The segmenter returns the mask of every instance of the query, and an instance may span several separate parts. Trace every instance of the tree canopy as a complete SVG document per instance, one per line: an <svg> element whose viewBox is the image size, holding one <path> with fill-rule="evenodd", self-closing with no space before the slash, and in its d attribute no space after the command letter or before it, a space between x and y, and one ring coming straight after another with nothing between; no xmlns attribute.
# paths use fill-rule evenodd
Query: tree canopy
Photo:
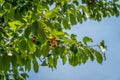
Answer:
<svg viewBox="0 0 120 80"><path fill-rule="evenodd" d="M89 19L90 20L102 21L102 18L114 16L118 17L120 13L120 4L118 4L118 0L0 0L0 79L3 80L8 80L12 79L19 80L25 80L30 75L27 75L26 71L29 71L28 72L33 68L36 73L39 71L39 66L47 66L52 69L56 68L58 61L58 59L62 59L63 66L68 60L69 64L73 66L78 66L76 65L84 64L89 60L94 61L95 59L98 63L102 64L103 60L105 60L105 51L106 47L104 43L104 40L94 45L90 45L88 44L93 42L92 38L90 38L86 36L80 41L77 40L77 35L73 34L69 34L64 30L70 30L72 26L76 25L77 23L81 24Z"/></svg>

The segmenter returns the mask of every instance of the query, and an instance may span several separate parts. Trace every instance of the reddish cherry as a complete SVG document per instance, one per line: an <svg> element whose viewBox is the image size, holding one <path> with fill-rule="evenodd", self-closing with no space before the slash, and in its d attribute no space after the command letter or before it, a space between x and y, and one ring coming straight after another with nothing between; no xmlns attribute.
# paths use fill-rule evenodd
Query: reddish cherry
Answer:
<svg viewBox="0 0 120 80"><path fill-rule="evenodd" d="M32 42L36 42L36 38L34 36L32 39Z"/></svg>
<svg viewBox="0 0 120 80"><path fill-rule="evenodd" d="M53 47L54 47L58 46L55 44L50 45Z"/></svg>
<svg viewBox="0 0 120 80"><path fill-rule="evenodd" d="M56 37L54 37L50 40L53 42L56 41Z"/></svg>

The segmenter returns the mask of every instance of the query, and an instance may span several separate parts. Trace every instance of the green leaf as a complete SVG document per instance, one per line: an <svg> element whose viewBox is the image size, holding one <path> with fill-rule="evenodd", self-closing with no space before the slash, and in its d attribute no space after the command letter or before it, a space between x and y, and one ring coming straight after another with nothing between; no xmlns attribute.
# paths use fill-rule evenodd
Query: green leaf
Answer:
<svg viewBox="0 0 120 80"><path fill-rule="evenodd" d="M52 52L54 56L59 55L61 53L61 49L58 47L56 47L52 49Z"/></svg>
<svg viewBox="0 0 120 80"><path fill-rule="evenodd" d="M80 49L78 49L78 53L76 54L78 63L79 64L83 63L82 62L82 57L83 57Z"/></svg>
<svg viewBox="0 0 120 80"><path fill-rule="evenodd" d="M61 24L57 23L54 24L55 28L59 31L62 31L62 27Z"/></svg>
<svg viewBox="0 0 120 80"><path fill-rule="evenodd" d="M75 15L71 14L70 15L70 19L71 25L76 25L77 24L76 17Z"/></svg>
<svg viewBox="0 0 120 80"><path fill-rule="evenodd" d="M7 14L7 18L11 20L13 20L15 15L15 9L13 8L11 8ZM20 25L22 24L18 21L15 22Z"/></svg>
<svg viewBox="0 0 120 80"><path fill-rule="evenodd" d="M54 66L54 62L52 57L50 55L48 58L48 66L51 68L55 67Z"/></svg>
<svg viewBox="0 0 120 80"><path fill-rule="evenodd" d="M0 70L7 71L8 71L10 67L11 57L7 56L4 56L0 57Z"/></svg>
<svg viewBox="0 0 120 80"><path fill-rule="evenodd" d="M85 64L88 59L88 57L84 52L83 50L82 52L82 63L84 63Z"/></svg>
<svg viewBox="0 0 120 80"><path fill-rule="evenodd" d="M90 59L92 61L95 59L92 51L91 48L89 48L85 47L84 50L84 52Z"/></svg>
<svg viewBox="0 0 120 80"><path fill-rule="evenodd" d="M78 51L77 46L73 44L70 48L71 51L76 54Z"/></svg>
<svg viewBox="0 0 120 80"><path fill-rule="evenodd" d="M66 19L64 19L63 18L62 23L65 29L71 29L70 25Z"/></svg>
<svg viewBox="0 0 120 80"><path fill-rule="evenodd" d="M36 20L35 22L33 22L31 26L30 25L32 33L37 36L38 34L39 27L38 29L39 25L39 24Z"/></svg>
<svg viewBox="0 0 120 80"><path fill-rule="evenodd" d="M71 34L71 38L72 40L76 40L77 35L73 34Z"/></svg>
<svg viewBox="0 0 120 80"><path fill-rule="evenodd" d="M47 5L43 3L41 4L37 1L39 0L35 0L38 2L36 2L37 6L36 10L37 8L37 11L41 11L48 10L49 9L48 5Z"/></svg>
<svg viewBox="0 0 120 80"><path fill-rule="evenodd" d="M21 75L24 79L29 78L29 75L26 73L21 73Z"/></svg>
<svg viewBox="0 0 120 80"><path fill-rule="evenodd" d="M18 62L16 55L13 55L11 59L11 64L14 66L11 68L16 68L18 65L17 60Z"/></svg>
<svg viewBox="0 0 120 80"><path fill-rule="evenodd" d="M83 38L83 42L86 44L88 42L93 42L92 38L90 38L86 36Z"/></svg>
<svg viewBox="0 0 120 80"><path fill-rule="evenodd" d="M0 0L0 4L2 4L4 1L5 0Z"/></svg>
<svg viewBox="0 0 120 80"><path fill-rule="evenodd" d="M103 58L101 53L95 50L94 53L96 57L97 62L101 64L102 64L103 60Z"/></svg>
<svg viewBox="0 0 120 80"><path fill-rule="evenodd" d="M46 21L45 22L45 23L48 27L52 29L52 30L55 29L52 23L48 20Z"/></svg>
<svg viewBox="0 0 120 80"><path fill-rule="evenodd" d="M62 59L66 54L65 51L65 46L61 46L59 49L59 53L61 54L59 54Z"/></svg>
<svg viewBox="0 0 120 80"><path fill-rule="evenodd" d="M57 67L58 59L58 55L55 55L53 59L53 64L55 69Z"/></svg>
<svg viewBox="0 0 120 80"><path fill-rule="evenodd" d="M11 21L13 22L8 22L9 25L14 31L15 32L17 28L23 25L20 21Z"/></svg>
<svg viewBox="0 0 120 80"><path fill-rule="evenodd" d="M25 45L29 45L27 47L29 48L27 48L30 52L34 53L36 50L36 45L31 41L33 40L29 39L27 40L27 44Z"/></svg>
<svg viewBox="0 0 120 80"><path fill-rule="evenodd" d="M103 40L100 42L100 46L104 47L102 48L107 48L105 45L104 40Z"/></svg>
<svg viewBox="0 0 120 80"><path fill-rule="evenodd" d="M67 57L65 56L64 55L62 59L63 65L67 62Z"/></svg>
<svg viewBox="0 0 120 80"><path fill-rule="evenodd" d="M59 15L59 13L55 11L52 10L45 13L45 18L49 18L58 17Z"/></svg>
<svg viewBox="0 0 120 80"><path fill-rule="evenodd" d="M33 68L35 73L38 73L39 69L39 67L38 63L36 59L35 59L31 62L33 62Z"/></svg>
<svg viewBox="0 0 120 80"><path fill-rule="evenodd" d="M80 13L78 10L77 15L77 19L79 23L82 23L83 22L82 17L81 11Z"/></svg>
<svg viewBox="0 0 120 80"><path fill-rule="evenodd" d="M89 11L87 7L82 5L81 6L80 4L79 9L82 9L84 12L89 13Z"/></svg>
<svg viewBox="0 0 120 80"><path fill-rule="evenodd" d="M18 65L23 66L23 63L20 56L16 53L15 55L17 59L15 60L17 60L17 64L20 64Z"/></svg>
<svg viewBox="0 0 120 80"><path fill-rule="evenodd" d="M46 36L44 31L40 29L39 28L39 32L38 37L41 43L44 43L46 40Z"/></svg>
<svg viewBox="0 0 120 80"><path fill-rule="evenodd" d="M24 34L26 38L29 38L29 36L31 32L31 28L29 27L28 26L25 30Z"/></svg>
<svg viewBox="0 0 120 80"><path fill-rule="evenodd" d="M45 57L47 57L49 53L50 49L49 45L44 44L43 46L42 44L41 50L41 54Z"/></svg>
<svg viewBox="0 0 120 80"><path fill-rule="evenodd" d="M41 65L42 66L48 66L48 63L47 65L46 60L44 60Z"/></svg>
<svg viewBox="0 0 120 80"><path fill-rule="evenodd" d="M79 4L80 3L76 0L72 0L74 1L72 2L78 6Z"/></svg>
<svg viewBox="0 0 120 80"><path fill-rule="evenodd" d="M27 52L28 48L29 50L28 45L25 39L21 39L23 40L19 43L18 44L19 50L23 53L25 53L26 50Z"/></svg>
<svg viewBox="0 0 120 80"><path fill-rule="evenodd" d="M4 12L1 8L0 11L0 18L3 16Z"/></svg>
<svg viewBox="0 0 120 80"><path fill-rule="evenodd" d="M27 57L26 63L25 66L26 70L30 71L31 69L31 60Z"/></svg>
<svg viewBox="0 0 120 80"><path fill-rule="evenodd" d="M3 9L7 11L8 10L10 9L12 5L9 3L5 2L3 6Z"/></svg>
<svg viewBox="0 0 120 80"><path fill-rule="evenodd" d="M61 38L65 36L69 36L68 35L66 32L60 31L52 30L52 34L54 34L58 37L60 38L61 36Z"/></svg>
<svg viewBox="0 0 120 80"><path fill-rule="evenodd" d="M37 48L35 52L36 53L34 53L37 58L40 58L42 54L41 55L41 51L40 48Z"/></svg>
<svg viewBox="0 0 120 80"><path fill-rule="evenodd" d="M66 18L67 20L70 16L70 14L71 14L75 15L75 11L72 9L68 9L66 14Z"/></svg>
<svg viewBox="0 0 120 80"><path fill-rule="evenodd" d="M69 64L73 66L77 66L79 63L78 59L77 61L78 58L79 57L75 55L77 54L71 54L69 57Z"/></svg>
<svg viewBox="0 0 120 80"><path fill-rule="evenodd" d="M44 26L44 24L40 22L39 23L36 21L35 20L36 28L34 31L34 33L38 38L41 43L44 43L46 40L46 36L44 28L43 24ZM36 31L36 32L35 33L35 31Z"/></svg>

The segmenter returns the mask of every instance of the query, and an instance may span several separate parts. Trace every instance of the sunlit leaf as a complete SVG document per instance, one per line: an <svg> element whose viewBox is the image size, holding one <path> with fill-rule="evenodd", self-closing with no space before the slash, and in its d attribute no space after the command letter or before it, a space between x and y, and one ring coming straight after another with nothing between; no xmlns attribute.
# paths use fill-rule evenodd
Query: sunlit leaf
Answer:
<svg viewBox="0 0 120 80"><path fill-rule="evenodd" d="M49 11L45 13L45 18L49 18L58 17L59 15L60 14L54 11Z"/></svg>
<svg viewBox="0 0 120 80"><path fill-rule="evenodd" d="M16 31L16 28L22 26L22 23L19 21L14 21L12 22L8 22L9 26L15 31Z"/></svg>

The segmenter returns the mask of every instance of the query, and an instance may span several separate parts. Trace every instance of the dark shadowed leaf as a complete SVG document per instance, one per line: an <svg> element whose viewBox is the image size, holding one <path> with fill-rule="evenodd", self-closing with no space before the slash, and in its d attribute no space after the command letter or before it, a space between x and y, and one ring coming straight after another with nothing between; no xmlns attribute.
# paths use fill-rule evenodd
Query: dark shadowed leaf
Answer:
<svg viewBox="0 0 120 80"><path fill-rule="evenodd" d="M90 38L86 36L83 38L83 42L86 44L88 42L93 42L92 38Z"/></svg>
<svg viewBox="0 0 120 80"><path fill-rule="evenodd" d="M70 19L71 25L76 25L77 24L76 17L75 15L71 14L70 15Z"/></svg>
<svg viewBox="0 0 120 80"><path fill-rule="evenodd" d="M76 40L77 35L73 34L71 34L71 39Z"/></svg>
<svg viewBox="0 0 120 80"><path fill-rule="evenodd" d="M42 66L48 66L46 62L46 60L44 60L41 65Z"/></svg>
<svg viewBox="0 0 120 80"><path fill-rule="evenodd" d="M62 22L65 29L70 29L70 25L66 19L63 19Z"/></svg>
<svg viewBox="0 0 120 80"><path fill-rule="evenodd" d="M33 25L30 25L32 33L37 36L38 35L38 31L39 23L36 21L31 24Z"/></svg>
<svg viewBox="0 0 120 80"><path fill-rule="evenodd" d="M31 32L31 28L29 27L28 26L25 30L24 34L26 38L29 38L29 36Z"/></svg>
<svg viewBox="0 0 120 80"><path fill-rule="evenodd" d="M73 44L70 48L71 51L76 54L78 51L77 46Z"/></svg>
<svg viewBox="0 0 120 80"><path fill-rule="evenodd" d="M29 75L26 73L21 73L21 75L24 79L29 78Z"/></svg>

